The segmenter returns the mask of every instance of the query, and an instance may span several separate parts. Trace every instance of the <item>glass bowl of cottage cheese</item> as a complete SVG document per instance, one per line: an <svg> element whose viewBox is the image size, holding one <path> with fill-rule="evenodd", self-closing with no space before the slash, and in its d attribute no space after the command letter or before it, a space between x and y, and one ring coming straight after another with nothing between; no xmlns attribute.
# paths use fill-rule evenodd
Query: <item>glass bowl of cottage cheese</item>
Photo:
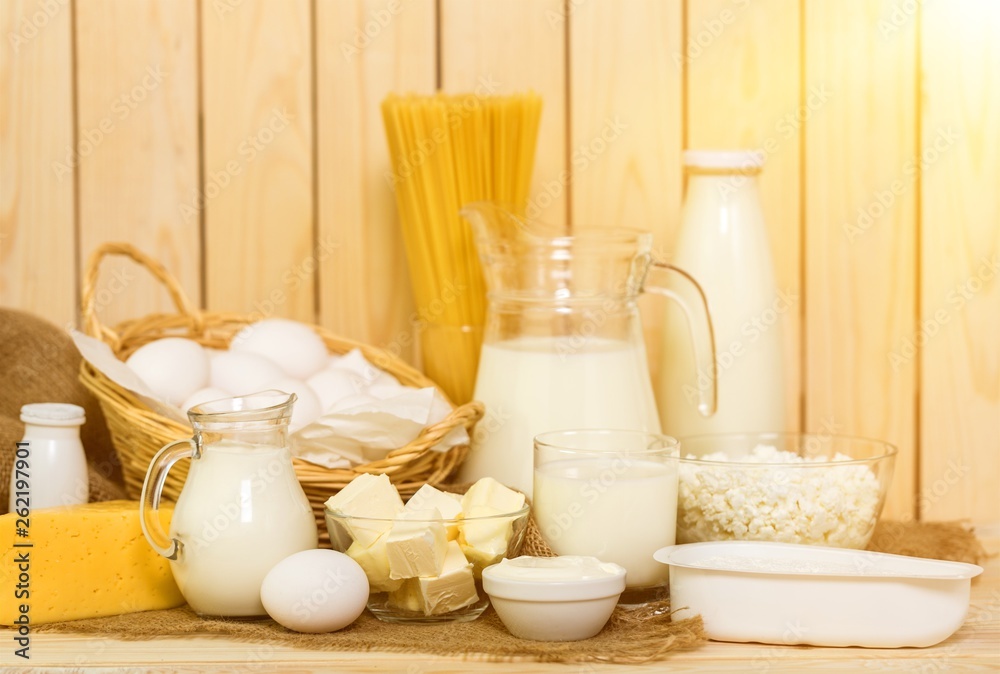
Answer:
<svg viewBox="0 0 1000 674"><path fill-rule="evenodd" d="M680 438L680 450L677 531L677 544L722 540L772 541L860 549L866 548L880 515L892 477L897 450L893 445L872 439L825 434L753 433L704 435Z"/></svg>

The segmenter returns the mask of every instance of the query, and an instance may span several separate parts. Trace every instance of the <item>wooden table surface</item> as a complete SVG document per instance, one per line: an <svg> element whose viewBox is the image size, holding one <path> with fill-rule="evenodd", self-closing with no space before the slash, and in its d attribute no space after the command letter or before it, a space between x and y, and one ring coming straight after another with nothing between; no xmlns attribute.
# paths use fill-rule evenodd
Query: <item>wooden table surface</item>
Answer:
<svg viewBox="0 0 1000 674"><path fill-rule="evenodd" d="M30 663L14 663L11 643L0 645L0 663L4 672L102 671L107 672L148 671L193 672L221 671L252 672L303 672L326 671L351 672L400 671L409 674L431 674L435 672L597 672L644 671L701 672L900 671L929 673L960 671L1000 671L1000 557L994 555L985 564L985 572L973 583L971 605L964 625L957 633L937 646L921 649L883 649L794 647L710 642L694 650L677 653L668 660L641 665L545 664L532 662L500 663L414 654L320 652L263 644L242 643L215 636L172 638L166 637L150 641L124 641L86 636L44 633L32 635ZM993 533L984 543L991 554L1000 553L1000 538Z"/></svg>

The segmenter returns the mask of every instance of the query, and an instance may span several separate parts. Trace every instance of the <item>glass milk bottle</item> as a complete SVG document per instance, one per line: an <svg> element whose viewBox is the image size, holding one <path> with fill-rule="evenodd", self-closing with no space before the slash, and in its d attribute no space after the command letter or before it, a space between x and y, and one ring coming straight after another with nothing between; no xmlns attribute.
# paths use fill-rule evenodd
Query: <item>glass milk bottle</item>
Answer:
<svg viewBox="0 0 1000 674"><path fill-rule="evenodd" d="M35 403L22 406L20 418L25 425L25 434L15 453L15 460L11 475L9 511L14 512L23 507L32 510L51 507L87 503L89 496L89 483L85 452L80 437L80 427L85 421L85 410L78 405L62 403Z"/></svg>
<svg viewBox="0 0 1000 674"><path fill-rule="evenodd" d="M288 442L288 424L295 395L274 390L201 404L187 411L194 430L194 437L168 444L155 456L148 469L141 496L143 532L153 548L171 561L172 574L190 607L202 616L255 617L267 615L259 597L262 579L276 563L296 552L317 548L317 524L307 498L294 473ZM157 512L163 487L170 467L185 457L192 461L172 516L169 535L163 528Z"/></svg>
<svg viewBox="0 0 1000 674"><path fill-rule="evenodd" d="M705 293L715 334L716 355L715 372L697 370L683 314L669 306L662 341L661 368L656 392L663 432L676 437L709 433L780 431L786 430L781 313L797 310L792 299L777 289L773 261L758 193L757 177L762 169L761 159L753 152L689 150L684 155L687 189L672 263L697 278ZM718 393L716 414L708 418L698 412L699 394L714 378Z"/></svg>

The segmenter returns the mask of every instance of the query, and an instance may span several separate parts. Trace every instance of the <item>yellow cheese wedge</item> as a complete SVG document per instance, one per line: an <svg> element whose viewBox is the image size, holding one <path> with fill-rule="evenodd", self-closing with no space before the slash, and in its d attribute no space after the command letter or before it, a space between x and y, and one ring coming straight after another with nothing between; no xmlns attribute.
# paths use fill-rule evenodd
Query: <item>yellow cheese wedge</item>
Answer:
<svg viewBox="0 0 1000 674"><path fill-rule="evenodd" d="M26 537L19 536L16 529L24 527L15 512L0 516L0 612L0 624L15 625L25 607L31 624L107 616L146 610L171 608L184 604L184 599L175 583L167 560L153 550L141 531L138 501L111 501L101 503L41 509L30 513ZM168 527L171 510L160 510L164 528Z"/></svg>

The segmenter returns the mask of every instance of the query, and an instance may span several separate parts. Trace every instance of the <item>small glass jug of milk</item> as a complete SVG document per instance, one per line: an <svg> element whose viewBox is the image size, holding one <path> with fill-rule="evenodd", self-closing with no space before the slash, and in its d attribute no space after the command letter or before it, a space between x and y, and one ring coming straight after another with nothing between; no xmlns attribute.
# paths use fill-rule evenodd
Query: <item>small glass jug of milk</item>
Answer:
<svg viewBox="0 0 1000 674"><path fill-rule="evenodd" d="M295 395L273 390L205 403L187 411L194 430L193 437L165 445L152 460L144 481L141 498L143 532L155 551L169 559L176 583L190 606L200 615L236 617L267 616L259 595L264 576L275 564L293 553L317 547L317 526L310 504L294 473L288 441L288 424ZM172 466L184 457L192 461L170 521L169 533L164 530L159 511L163 487Z"/></svg>
<svg viewBox="0 0 1000 674"><path fill-rule="evenodd" d="M474 397L486 405L486 417L478 424L459 478L465 482L488 476L531 495L533 437L554 430L607 428L659 433L660 424L648 368L637 298L644 290L665 295L681 304L687 317L698 371L714 373L714 346L707 304L698 283L685 272L653 259L650 232L623 227L574 227L571 233L521 218L504 207L486 201L466 205L460 214L472 224L488 290L487 313ZM716 394L711 384L699 389L700 414L713 414Z"/></svg>

